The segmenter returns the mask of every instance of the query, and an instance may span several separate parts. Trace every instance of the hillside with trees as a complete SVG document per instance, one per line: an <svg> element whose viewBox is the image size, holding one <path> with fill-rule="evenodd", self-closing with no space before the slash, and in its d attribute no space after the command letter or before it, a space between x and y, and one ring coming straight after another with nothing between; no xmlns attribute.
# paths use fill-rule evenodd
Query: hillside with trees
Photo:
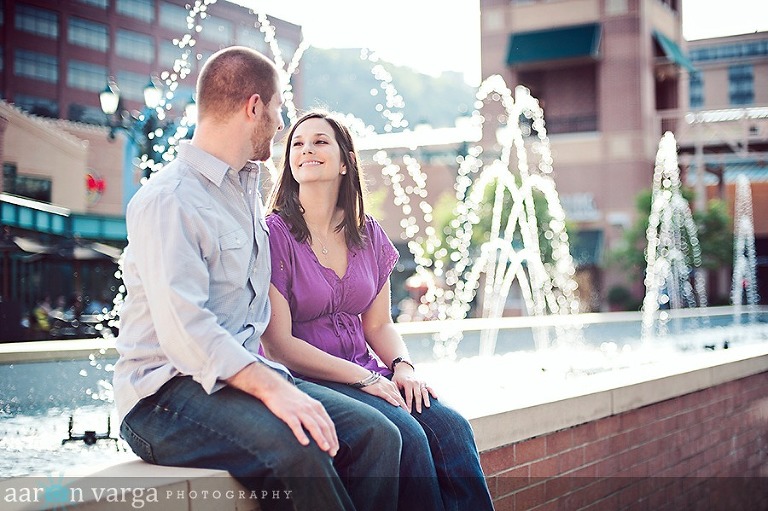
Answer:
<svg viewBox="0 0 768 511"><path fill-rule="evenodd" d="M371 71L376 64L361 58L361 49L323 49L311 47L303 55L296 78L302 83L304 100L299 109L319 107L354 115L375 128L377 132L382 132L387 121L376 109L377 104L385 104L385 95L380 82ZM411 128L420 123L426 123L436 127L453 127L456 118L471 113L475 97L475 89L467 84L460 73L447 72L438 77L420 73L410 68L393 65L383 61L378 61L392 77L392 84L403 99L405 106L401 111Z"/></svg>

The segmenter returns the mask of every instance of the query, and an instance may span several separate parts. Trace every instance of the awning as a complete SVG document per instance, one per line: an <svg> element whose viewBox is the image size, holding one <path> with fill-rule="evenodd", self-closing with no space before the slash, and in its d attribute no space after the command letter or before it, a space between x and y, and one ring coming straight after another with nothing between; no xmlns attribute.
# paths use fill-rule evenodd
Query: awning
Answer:
<svg viewBox="0 0 768 511"><path fill-rule="evenodd" d="M570 245L570 252L576 266L580 268L599 265L602 257L603 247L603 230L598 230L586 229L577 232L571 236Z"/></svg>
<svg viewBox="0 0 768 511"><path fill-rule="evenodd" d="M110 260L117 263L122 253L120 249L105 244L92 242L65 240L56 244L45 244L31 238L16 236L12 240L20 250L27 253L55 259L80 261L95 260Z"/></svg>
<svg viewBox="0 0 768 511"><path fill-rule="evenodd" d="M673 41L654 29L653 34L654 38L657 42L668 59L677 65L685 68L690 72L695 72L697 71L688 57L686 57L678 45Z"/></svg>
<svg viewBox="0 0 768 511"><path fill-rule="evenodd" d="M752 183L764 183L768 182L768 165L765 161L745 160L743 161L705 164L705 169L709 167L714 166L723 173L723 179L726 184L733 184L737 182L739 175L744 175ZM697 166L695 162L691 162L686 172L685 182L690 186L696 185L698 177ZM717 176L708 170L704 175L704 183L707 185L715 185L718 181Z"/></svg>
<svg viewBox="0 0 768 511"><path fill-rule="evenodd" d="M601 35L601 26L596 23L543 30L515 33L510 36L507 64L511 66L535 62L569 59L584 57L596 58L598 54Z"/></svg>

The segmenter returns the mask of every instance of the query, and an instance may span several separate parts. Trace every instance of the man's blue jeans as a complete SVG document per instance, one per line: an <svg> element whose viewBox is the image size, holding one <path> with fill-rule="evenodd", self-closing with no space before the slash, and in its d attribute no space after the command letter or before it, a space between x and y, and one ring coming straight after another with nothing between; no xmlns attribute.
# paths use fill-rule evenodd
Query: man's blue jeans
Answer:
<svg viewBox="0 0 768 511"><path fill-rule="evenodd" d="M258 493L278 491L281 496L290 490L290 499L259 500L262 509L394 511L397 501L399 460L401 449L401 435L391 422L375 409L321 386L297 379L297 387L322 403L335 424L340 447L333 459L312 441L309 446L302 446L285 423L273 415L260 400L229 386L209 395L190 377L176 377L167 383L155 394L141 400L126 416L121 426L121 434L137 455L147 462L162 465L224 469L248 488Z"/></svg>
<svg viewBox="0 0 768 511"><path fill-rule="evenodd" d="M402 451L400 469L400 491L398 511L414 510L425 511L431 510L460 511L493 511L493 505L481 466L472 428L468 421L456 411L435 399L430 399L430 408L422 407L422 413L409 413L401 407L396 407L381 398L343 384L322 381L318 383L351 397L380 411L399 429L402 439Z"/></svg>

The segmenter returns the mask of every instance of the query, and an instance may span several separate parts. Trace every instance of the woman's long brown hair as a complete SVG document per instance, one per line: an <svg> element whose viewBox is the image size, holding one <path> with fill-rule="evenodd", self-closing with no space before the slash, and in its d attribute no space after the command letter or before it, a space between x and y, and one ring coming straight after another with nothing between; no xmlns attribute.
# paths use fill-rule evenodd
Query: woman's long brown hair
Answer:
<svg viewBox="0 0 768 511"><path fill-rule="evenodd" d="M285 138L286 142L280 176L270 196L268 210L278 214L287 222L293 235L300 243L312 237L303 216L304 210L299 200L299 184L294 178L290 168L290 154L293 135L298 126L308 119L324 119L332 128L340 150L340 158L347 171L342 177L336 206L342 209L344 213L343 220L334 228L337 232L344 229L347 247L363 247L365 237L364 182L357 152L351 134L346 126L325 110L312 110L301 116L293 125Z"/></svg>

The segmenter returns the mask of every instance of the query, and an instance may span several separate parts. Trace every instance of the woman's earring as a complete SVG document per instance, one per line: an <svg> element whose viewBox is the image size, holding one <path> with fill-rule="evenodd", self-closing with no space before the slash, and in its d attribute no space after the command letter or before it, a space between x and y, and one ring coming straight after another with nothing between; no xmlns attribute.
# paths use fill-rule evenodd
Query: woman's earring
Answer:
<svg viewBox="0 0 768 511"><path fill-rule="evenodd" d="M347 173L347 171L345 170L341 172L341 175L346 175Z"/></svg>

